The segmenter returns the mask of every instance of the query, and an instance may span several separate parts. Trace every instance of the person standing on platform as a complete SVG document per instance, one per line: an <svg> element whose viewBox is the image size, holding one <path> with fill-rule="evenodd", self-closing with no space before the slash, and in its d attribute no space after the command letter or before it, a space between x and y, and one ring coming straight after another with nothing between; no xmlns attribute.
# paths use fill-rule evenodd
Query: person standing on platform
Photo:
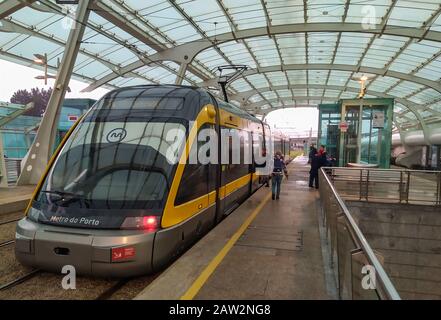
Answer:
<svg viewBox="0 0 441 320"><path fill-rule="evenodd" d="M308 158L308 163L311 164L312 160L312 158L317 154L317 150L314 145L315 144L311 144L309 153Z"/></svg>
<svg viewBox="0 0 441 320"><path fill-rule="evenodd" d="M315 183L315 188L318 189L319 187L318 174L321 167L326 165L327 159L325 148L322 144L318 151L311 159L311 165L309 183L309 188L313 188Z"/></svg>
<svg viewBox="0 0 441 320"><path fill-rule="evenodd" d="M286 174L286 166L282 156L282 153L280 151L276 151L274 159L274 163L272 175L272 200L279 199L281 187L281 183L284 173Z"/></svg>

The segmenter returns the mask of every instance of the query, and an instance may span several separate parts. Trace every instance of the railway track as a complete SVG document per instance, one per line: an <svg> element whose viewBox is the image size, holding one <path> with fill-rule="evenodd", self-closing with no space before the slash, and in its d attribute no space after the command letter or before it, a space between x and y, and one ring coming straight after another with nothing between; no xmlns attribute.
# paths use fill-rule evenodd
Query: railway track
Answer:
<svg viewBox="0 0 441 320"><path fill-rule="evenodd" d="M0 221L0 227L5 225L15 223L21 219L22 219L21 215L20 217L6 220L4 221ZM15 239L11 239L6 241L0 242L0 248L5 247L7 246L15 243Z"/></svg>
<svg viewBox="0 0 441 320"><path fill-rule="evenodd" d="M41 272L41 270L39 269L35 269L15 279L0 286L0 291L10 289L32 278Z"/></svg>
<svg viewBox="0 0 441 320"><path fill-rule="evenodd" d="M113 295L127 284L131 279L129 278L125 278L118 281L112 286L107 289L98 296L95 300L106 300L110 299Z"/></svg>
<svg viewBox="0 0 441 320"><path fill-rule="evenodd" d="M5 241L0 243L0 248L5 247L7 246L15 243L15 240L14 239L12 240Z"/></svg>
<svg viewBox="0 0 441 320"><path fill-rule="evenodd" d="M4 221L2 221L0 222L0 226L5 225L7 224L16 222L22 219L22 217L19 218L13 219L12 219Z"/></svg>

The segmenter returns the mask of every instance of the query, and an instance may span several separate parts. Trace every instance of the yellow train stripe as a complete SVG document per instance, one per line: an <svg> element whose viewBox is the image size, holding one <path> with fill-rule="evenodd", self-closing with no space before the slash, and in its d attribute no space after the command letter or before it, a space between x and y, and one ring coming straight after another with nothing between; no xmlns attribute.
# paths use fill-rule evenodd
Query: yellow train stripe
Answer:
<svg viewBox="0 0 441 320"><path fill-rule="evenodd" d="M203 271L188 290L181 298L181 300L190 300L194 298L208 279L225 257L230 250L247 228L260 212L264 205L266 204L270 197L271 193L268 193L263 200L253 211L244 222L241 226L226 244L212 260Z"/></svg>
<svg viewBox="0 0 441 320"><path fill-rule="evenodd" d="M220 199L222 199L226 197L234 192L250 183L251 174L247 174L237 179L230 182L223 186L221 187L225 187L225 194L223 198Z"/></svg>

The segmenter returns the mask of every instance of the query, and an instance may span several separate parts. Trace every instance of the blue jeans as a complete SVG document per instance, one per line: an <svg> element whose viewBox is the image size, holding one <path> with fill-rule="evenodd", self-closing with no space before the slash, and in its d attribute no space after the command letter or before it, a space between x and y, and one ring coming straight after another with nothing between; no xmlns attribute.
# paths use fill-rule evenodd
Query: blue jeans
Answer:
<svg viewBox="0 0 441 320"><path fill-rule="evenodd" d="M272 176L272 195L278 197L279 197L280 193L282 177L284 177L280 174L275 174L273 175Z"/></svg>

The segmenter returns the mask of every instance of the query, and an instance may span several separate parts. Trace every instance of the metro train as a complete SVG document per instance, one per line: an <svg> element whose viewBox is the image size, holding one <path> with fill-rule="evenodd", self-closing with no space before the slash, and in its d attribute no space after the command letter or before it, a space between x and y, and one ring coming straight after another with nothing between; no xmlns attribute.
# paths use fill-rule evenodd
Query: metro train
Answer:
<svg viewBox="0 0 441 320"><path fill-rule="evenodd" d="M58 273L66 265L73 265L77 273L96 276L125 277L151 273L165 267L218 223L261 186L256 169L267 164L247 163L241 160L240 164L224 163L220 160L222 152L232 153L231 147L225 151L219 146L216 163L194 164L188 161L191 148L201 142L196 137L202 129L209 128L218 133L225 128L249 137L252 151L272 160L271 133L268 125L237 107L219 100L203 89L195 87L168 85L146 85L117 89L106 94L73 126L54 154L32 197L24 218L17 223L15 255L22 264ZM165 136L177 129L183 129L185 133L183 143L174 155L180 160L173 165L167 159L167 149L179 139L170 140Z"/></svg>

